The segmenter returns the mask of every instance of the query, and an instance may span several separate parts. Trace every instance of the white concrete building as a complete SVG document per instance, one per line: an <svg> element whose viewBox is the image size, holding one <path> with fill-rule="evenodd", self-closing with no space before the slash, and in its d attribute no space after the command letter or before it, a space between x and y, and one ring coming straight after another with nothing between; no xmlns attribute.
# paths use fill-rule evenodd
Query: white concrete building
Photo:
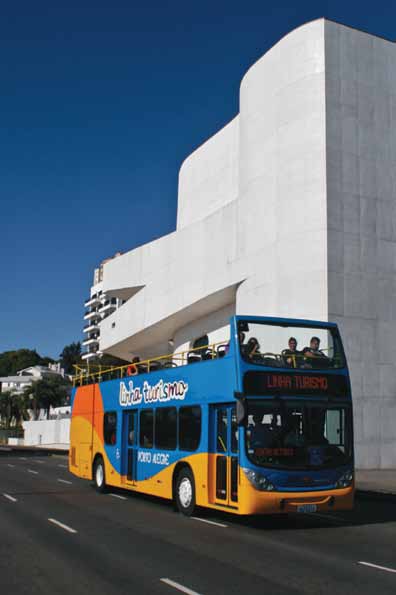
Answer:
<svg viewBox="0 0 396 595"><path fill-rule="evenodd" d="M37 365L28 367L21 370L17 371L16 375L4 377L0 377L0 392L10 391L13 393L22 393L25 388L31 385L33 381L41 379L45 376L56 374L64 377L64 371L59 364L48 364L48 366Z"/></svg>
<svg viewBox="0 0 396 595"><path fill-rule="evenodd" d="M309 23L289 33L249 69L240 85L240 114L187 158L179 171L177 231L111 260L104 265L102 287L106 294L127 301L100 323L100 350L128 360L133 354L154 355L187 347L200 335L208 334L210 341L224 340L229 316L234 313L285 316L338 321L350 363L355 407L355 441L358 466L367 468L396 467L396 342L393 337L396 325L396 43L322 19Z"/></svg>

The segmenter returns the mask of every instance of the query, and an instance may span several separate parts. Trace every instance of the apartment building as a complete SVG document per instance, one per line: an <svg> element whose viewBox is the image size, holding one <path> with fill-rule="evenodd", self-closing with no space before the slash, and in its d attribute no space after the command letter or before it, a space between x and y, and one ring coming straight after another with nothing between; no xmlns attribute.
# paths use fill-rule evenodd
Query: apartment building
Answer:
<svg viewBox="0 0 396 595"><path fill-rule="evenodd" d="M123 300L116 297L112 297L110 292L103 292L103 266L112 259L110 258L103 261L98 268L94 269L93 284L90 291L90 297L85 301L84 305L86 309L84 316L85 324L83 328L84 338L82 342L84 349L82 356L83 360L88 361L101 356L102 352L99 347L100 333L100 322L111 314L122 304ZM113 258L119 257L122 253L116 253Z"/></svg>

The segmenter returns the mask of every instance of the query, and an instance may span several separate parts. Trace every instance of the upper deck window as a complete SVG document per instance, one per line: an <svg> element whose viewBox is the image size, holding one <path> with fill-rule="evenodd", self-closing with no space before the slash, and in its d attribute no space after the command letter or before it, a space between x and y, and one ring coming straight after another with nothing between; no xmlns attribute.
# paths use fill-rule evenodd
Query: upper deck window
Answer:
<svg viewBox="0 0 396 595"><path fill-rule="evenodd" d="M345 366L345 360L338 331L333 327L328 328L297 325L278 325L280 324L254 321L238 321L238 333L241 356L248 362L267 367L273 367L297 369L317 370L341 368Z"/></svg>

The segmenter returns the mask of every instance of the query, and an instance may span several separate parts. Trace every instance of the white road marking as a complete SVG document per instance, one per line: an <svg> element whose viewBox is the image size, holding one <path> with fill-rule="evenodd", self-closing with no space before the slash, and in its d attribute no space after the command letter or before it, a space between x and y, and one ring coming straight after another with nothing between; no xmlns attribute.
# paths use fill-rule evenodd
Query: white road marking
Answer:
<svg viewBox="0 0 396 595"><path fill-rule="evenodd" d="M15 468L15 465L9 464L6 465L11 468Z"/></svg>
<svg viewBox="0 0 396 595"><path fill-rule="evenodd" d="M9 495L10 494L3 493L3 496L7 499L12 502L17 502L17 499Z"/></svg>
<svg viewBox="0 0 396 595"><path fill-rule="evenodd" d="M117 494L111 493L110 493L107 495L123 500L127 500L127 498L123 496Z"/></svg>
<svg viewBox="0 0 396 595"><path fill-rule="evenodd" d="M59 479L57 479L58 482L70 485L72 485L72 482L67 480Z"/></svg>
<svg viewBox="0 0 396 595"><path fill-rule="evenodd" d="M48 521L71 533L76 534L77 532L76 530L64 524L57 520L52 518L48 518Z"/></svg>
<svg viewBox="0 0 396 595"><path fill-rule="evenodd" d="M172 587L188 595L200 595L199 593L188 588L178 583L167 578L161 578L160 581L167 584Z"/></svg>
<svg viewBox="0 0 396 595"><path fill-rule="evenodd" d="M31 462L33 462L39 464L44 464L44 461L40 460L35 460Z"/></svg>
<svg viewBox="0 0 396 595"><path fill-rule="evenodd" d="M28 459L25 457L19 457L19 460L23 460L25 461Z"/></svg>
<svg viewBox="0 0 396 595"><path fill-rule="evenodd" d="M396 573L396 569L394 569L382 566L377 565L372 563L361 561L359 561L358 564L370 567L381 570L386 571L392 573Z"/></svg>
<svg viewBox="0 0 396 595"><path fill-rule="evenodd" d="M27 469L28 472L32 474L36 474L35 475L39 474L38 471L33 470L31 469Z"/></svg>
<svg viewBox="0 0 396 595"><path fill-rule="evenodd" d="M63 468L67 469L69 467L66 465L60 464L56 465L60 468Z"/></svg>
<svg viewBox="0 0 396 595"><path fill-rule="evenodd" d="M192 519L209 524L225 528L228 526L225 524L220 523L204 519L197 517L191 517Z"/></svg>

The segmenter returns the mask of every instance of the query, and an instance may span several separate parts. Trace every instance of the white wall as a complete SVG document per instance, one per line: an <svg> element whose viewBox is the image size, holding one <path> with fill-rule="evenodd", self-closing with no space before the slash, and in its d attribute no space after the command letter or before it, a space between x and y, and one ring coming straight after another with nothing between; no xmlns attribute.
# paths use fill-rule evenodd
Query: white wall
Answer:
<svg viewBox="0 0 396 595"><path fill-rule="evenodd" d="M239 137L239 118L238 116L208 140L185 160L180 169L179 176L177 223L177 230L203 219L212 213L221 208L236 198L238 194L238 177L239 165L238 161Z"/></svg>
<svg viewBox="0 0 396 595"><path fill-rule="evenodd" d="M70 419L61 419L57 420L29 421L23 422L24 434L24 446L38 446L42 445L53 446L68 445L70 442Z"/></svg>
<svg viewBox="0 0 396 595"><path fill-rule="evenodd" d="M237 311L242 314L262 314L327 319L326 172L324 46L324 20L318 20L303 26L287 35L249 69L242 82L240 94L240 162L238 214L238 257L253 259L253 272L239 290L237 296Z"/></svg>
<svg viewBox="0 0 396 595"><path fill-rule="evenodd" d="M396 466L396 434L393 426L396 415L396 343L394 339L396 328L396 90L396 49L394 43L326 21L327 156L329 272L329 316L339 323L344 335L351 372L354 401L357 465L371 468Z"/></svg>

